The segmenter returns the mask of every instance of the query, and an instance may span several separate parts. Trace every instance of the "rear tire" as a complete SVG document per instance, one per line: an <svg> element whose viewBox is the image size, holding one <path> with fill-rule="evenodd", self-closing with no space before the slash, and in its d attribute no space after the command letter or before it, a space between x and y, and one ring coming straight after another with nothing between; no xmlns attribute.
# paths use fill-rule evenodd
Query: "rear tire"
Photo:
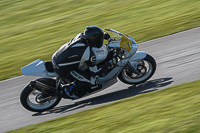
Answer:
<svg viewBox="0 0 200 133"><path fill-rule="evenodd" d="M42 112L53 108L60 102L61 98L62 97L56 97L53 99L48 101L42 102L39 101L40 98L43 98L43 93L33 88L28 84L21 93L20 97L20 101L23 107L30 111L37 112ZM41 78L36 80L37 81L39 81L55 88L56 84L56 81L54 79L46 78ZM51 96L46 96L49 97Z"/></svg>
<svg viewBox="0 0 200 133"><path fill-rule="evenodd" d="M131 70L131 73L129 68L128 70L128 66L124 67L124 68L120 73L118 77L123 83L130 84L134 84L136 85L142 83L146 81L150 78L152 77L155 72L156 68L156 63L154 59L151 55L147 54L145 58L139 61L138 60L138 64L137 69L140 70L140 75L134 74Z"/></svg>

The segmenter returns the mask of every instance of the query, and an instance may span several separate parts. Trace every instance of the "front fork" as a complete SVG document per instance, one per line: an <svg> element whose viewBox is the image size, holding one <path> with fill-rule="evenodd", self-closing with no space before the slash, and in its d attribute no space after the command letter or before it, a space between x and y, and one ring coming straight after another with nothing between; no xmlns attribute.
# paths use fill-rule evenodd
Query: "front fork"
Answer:
<svg viewBox="0 0 200 133"><path fill-rule="evenodd" d="M145 58L147 54L146 52L141 51L137 51L131 58L128 63L127 63L129 67L133 72L135 74L140 74L140 73L137 69L138 65L138 61L139 61Z"/></svg>
<svg viewBox="0 0 200 133"><path fill-rule="evenodd" d="M130 68L134 74L136 74L139 75L141 73L136 69L137 68L137 64L133 66L131 65L130 62L127 63L128 66ZM136 67L136 68L135 67Z"/></svg>

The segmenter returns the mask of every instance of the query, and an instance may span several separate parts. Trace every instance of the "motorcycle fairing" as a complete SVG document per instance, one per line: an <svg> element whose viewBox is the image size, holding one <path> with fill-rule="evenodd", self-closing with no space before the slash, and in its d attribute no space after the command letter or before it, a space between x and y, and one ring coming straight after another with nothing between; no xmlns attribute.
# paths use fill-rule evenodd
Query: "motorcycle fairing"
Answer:
<svg viewBox="0 0 200 133"><path fill-rule="evenodd" d="M126 58L128 58L134 55L137 50L138 46L134 39L130 36L119 32L112 29L103 29L109 32L114 40L115 41L111 41L108 45L110 47L119 47L123 48L126 55L125 59Z"/></svg>
<svg viewBox="0 0 200 133"><path fill-rule="evenodd" d="M34 76L49 77L55 77L58 75L54 72L49 72L46 67L45 64L47 62L40 59L39 59L37 60L36 60L25 66L21 68L22 73L25 75Z"/></svg>
<svg viewBox="0 0 200 133"><path fill-rule="evenodd" d="M120 47L125 49L129 51L132 49L132 41L129 37L129 36L122 34L122 37L120 43Z"/></svg>

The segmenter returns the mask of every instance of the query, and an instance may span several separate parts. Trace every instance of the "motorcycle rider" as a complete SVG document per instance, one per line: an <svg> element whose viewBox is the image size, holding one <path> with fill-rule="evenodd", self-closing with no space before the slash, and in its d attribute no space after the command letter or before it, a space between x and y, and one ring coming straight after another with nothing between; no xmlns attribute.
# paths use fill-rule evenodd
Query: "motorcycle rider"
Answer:
<svg viewBox="0 0 200 133"><path fill-rule="evenodd" d="M107 57L106 61L103 65L99 66L96 63L96 56L92 50L93 46L95 48L101 48L103 44L103 40L105 39L109 39L110 37L106 32L105 36L104 33L101 28L100 28L96 26L90 26L85 29L84 33L80 33L74 38L70 41L65 44L53 54L52 59L52 63L56 73L58 74L60 78L65 79L71 79L71 81L76 81L76 83L74 84L66 84L63 88L67 96L73 99L76 99L82 96L87 92L89 92L93 90L94 89L98 89L102 87L98 84L98 78L100 74L110 69L114 66L116 65L117 61L117 57L116 57L112 55Z"/></svg>

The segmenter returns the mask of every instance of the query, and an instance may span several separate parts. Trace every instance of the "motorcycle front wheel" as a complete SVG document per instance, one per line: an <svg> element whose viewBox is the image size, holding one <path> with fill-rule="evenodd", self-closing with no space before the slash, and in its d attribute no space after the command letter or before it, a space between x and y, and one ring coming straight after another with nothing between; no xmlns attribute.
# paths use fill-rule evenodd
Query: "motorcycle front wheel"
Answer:
<svg viewBox="0 0 200 133"><path fill-rule="evenodd" d="M150 78L152 77L155 72L156 68L156 63L153 57L148 54L147 54L145 58L139 61L138 61L137 65L137 69L136 70L140 73L138 74L134 73L130 68L128 65L124 67L124 68L121 72L118 77L121 81L127 84L134 84L136 85L142 83L146 81Z"/></svg>
<svg viewBox="0 0 200 133"><path fill-rule="evenodd" d="M53 108L60 102L61 98L62 97L52 96L48 95L48 93L45 93L37 90L33 88L28 84L23 90L21 93L20 97L20 101L23 107L30 111L37 112L42 112ZM50 86L55 87L55 80L47 78L36 79L39 81L43 83L48 84Z"/></svg>

